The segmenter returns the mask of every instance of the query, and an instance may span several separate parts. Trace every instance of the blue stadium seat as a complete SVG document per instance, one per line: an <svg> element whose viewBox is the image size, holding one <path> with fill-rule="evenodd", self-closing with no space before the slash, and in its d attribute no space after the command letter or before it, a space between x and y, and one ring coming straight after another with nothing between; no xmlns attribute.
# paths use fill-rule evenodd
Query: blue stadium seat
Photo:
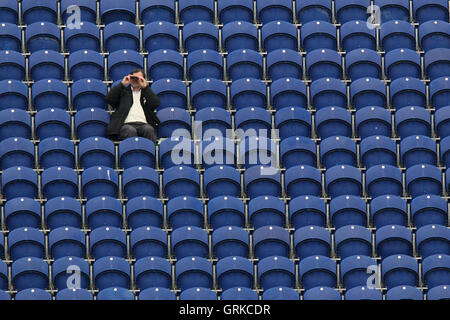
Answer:
<svg viewBox="0 0 450 320"><path fill-rule="evenodd" d="M253 263L249 260L245 258L241 257L229 256L218 261L216 266L217 278L218 285L223 291L236 287L240 287L250 289L253 287L253 282L254 272Z"/></svg>
<svg viewBox="0 0 450 320"><path fill-rule="evenodd" d="M104 46L106 51L113 52L121 50L133 50L138 51L140 47L139 42L139 30L136 24L124 21L118 21L107 24L104 29Z"/></svg>
<svg viewBox="0 0 450 320"><path fill-rule="evenodd" d="M244 176L245 191L247 195L251 198L253 198L264 195L275 196L281 196L281 176L279 170L273 167L255 165L249 168L245 171Z"/></svg>
<svg viewBox="0 0 450 320"><path fill-rule="evenodd" d="M91 79L104 80L104 58L99 52L86 50L79 50L71 53L68 59L69 72L70 78L74 81L76 81L88 78ZM107 105L105 104L103 107Z"/></svg>
<svg viewBox="0 0 450 320"><path fill-rule="evenodd" d="M447 285L450 280L450 267L449 269L450 256L447 254L437 254L425 258L422 262L422 267L423 279L429 289L434 288L441 285Z"/></svg>
<svg viewBox="0 0 450 320"><path fill-rule="evenodd" d="M19 291L30 288L48 289L49 285L49 279L48 264L42 260L38 258L30 257L25 257L27 258L16 259L15 258L11 268L12 272L12 277L11 281L14 288Z"/></svg>
<svg viewBox="0 0 450 320"><path fill-rule="evenodd" d="M78 174L71 168L58 166L56 167L52 167L45 170L41 173L42 194L45 198L49 199L63 196L76 198L78 194Z"/></svg>
<svg viewBox="0 0 450 320"><path fill-rule="evenodd" d="M221 80L223 77L223 60L222 56L219 52L212 50L202 49L204 50L197 50L190 52L187 58L187 62L188 74L191 79L195 83L204 83L206 78L211 80L207 82L212 88L221 87L214 80L216 79ZM201 88L197 87L196 92L202 91ZM198 82L197 80L203 80ZM212 83L208 83L212 81Z"/></svg>
<svg viewBox="0 0 450 320"><path fill-rule="evenodd" d="M105 257L111 256L120 257L127 257L126 239L126 235L121 229L114 227L100 227L90 232L90 255L98 259Z"/></svg>
<svg viewBox="0 0 450 320"><path fill-rule="evenodd" d="M375 51L368 49L358 49L350 51L346 55L346 71L349 76L352 80L356 80L361 78L368 77L380 79L382 75L382 71L381 56Z"/></svg>
<svg viewBox="0 0 450 320"><path fill-rule="evenodd" d="M100 51L100 31L97 25L93 23L85 21L81 21L80 24L80 29L72 28L74 29L66 28L64 32L64 42L66 50L70 52L74 52L82 50L88 50L98 52ZM81 7L82 13L84 9Z"/></svg>
<svg viewBox="0 0 450 320"><path fill-rule="evenodd" d="M322 21L331 22L332 17L331 0L320 0L310 1L306 2L297 0L296 3L297 16L298 20L302 23L307 23L313 21Z"/></svg>
<svg viewBox="0 0 450 320"><path fill-rule="evenodd" d="M357 111L355 115L356 125L356 130L358 135L364 140L364 139L375 135L381 138L385 144L386 138L391 136L392 128L391 121L392 123L391 114L389 111L384 108L371 106L373 107L365 107ZM372 139L367 141L374 141Z"/></svg>
<svg viewBox="0 0 450 320"><path fill-rule="evenodd" d="M322 78L311 83L310 89L311 99L311 104L317 110L331 106L346 108L347 106L347 88L344 82L334 78Z"/></svg>
<svg viewBox="0 0 450 320"><path fill-rule="evenodd" d="M18 23L18 6L16 0L6 0L1 4L0 9L0 13L2 16L2 21L7 23L16 24Z"/></svg>
<svg viewBox="0 0 450 320"><path fill-rule="evenodd" d="M391 51L399 49L410 50L416 50L415 34L415 30L413 26L409 23L405 21L399 21L395 20L382 23L380 30L380 46L388 53Z"/></svg>
<svg viewBox="0 0 450 320"><path fill-rule="evenodd" d="M425 51L427 51L438 48L450 48L450 26L449 22L436 20L434 21L428 21L424 23L419 26L419 41L421 48Z"/></svg>
<svg viewBox="0 0 450 320"><path fill-rule="evenodd" d="M17 166L33 168L35 167L34 162L34 145L30 140L22 138L9 138L0 142L0 165L3 170L8 168Z"/></svg>
<svg viewBox="0 0 450 320"><path fill-rule="evenodd" d="M176 167L174 166L164 171L163 176L163 189L165 194L168 198L172 198L183 195L196 197L200 195L199 184L199 176L198 172L194 169L190 167L186 166L182 166Z"/></svg>
<svg viewBox="0 0 450 320"><path fill-rule="evenodd" d="M258 52L251 50L245 49L240 50L236 50L228 54L227 59L227 71L228 77L232 80L237 80L243 78L254 78L258 79L262 78L263 72L263 60L262 55Z"/></svg>
<svg viewBox="0 0 450 320"><path fill-rule="evenodd" d="M167 204L167 218L169 226L173 229L177 229L181 227L190 226L194 226L200 228L204 227L204 220L203 203L199 199L191 197L184 196L180 196L169 200Z"/></svg>
<svg viewBox="0 0 450 320"><path fill-rule="evenodd" d="M398 286L396 287L391 289L387 291L386 296L386 300L423 300L423 294L420 290L415 287L407 286Z"/></svg>
<svg viewBox="0 0 450 320"><path fill-rule="evenodd" d="M291 198L295 198L301 196L307 195L316 196L322 196L322 191L321 178L322 176L320 171L314 167L302 165L296 166L290 168L285 171L285 186L286 192Z"/></svg>
<svg viewBox="0 0 450 320"><path fill-rule="evenodd" d="M166 137L170 139L175 145L179 143L177 139L184 138L190 139L191 125L191 117L189 113L183 108L171 108L167 107L162 109L158 111L156 115L160 122L160 124L158 127L158 137Z"/></svg>
<svg viewBox="0 0 450 320"><path fill-rule="evenodd" d="M427 21L432 20L439 20L448 21L448 3L444 0L413 0L413 11L415 20L421 24Z"/></svg>
<svg viewBox="0 0 450 320"><path fill-rule="evenodd" d="M230 166L215 166L207 169L204 173L204 191L207 196L211 199L221 196L227 196L236 197L240 196L241 187L240 186L240 174L237 170Z"/></svg>
<svg viewBox="0 0 450 320"><path fill-rule="evenodd" d="M97 300L118 300L122 301L131 300L135 300L135 297L132 291L130 291L127 289L119 287L118 288L114 287L110 287L100 291L97 296Z"/></svg>
<svg viewBox="0 0 450 320"><path fill-rule="evenodd" d="M79 7L83 22L89 22L93 24L96 23L97 17L96 9L97 9L95 0L61 0L61 12L63 21L67 21L74 11L68 11L69 7L75 5Z"/></svg>
<svg viewBox="0 0 450 320"><path fill-rule="evenodd" d="M213 137L209 138L204 139L200 144L200 148L201 156L203 159L203 166L207 169L217 165L225 165L234 166L236 161L235 160L235 146L234 142L230 139L226 138L222 138L219 136L214 137L215 134L219 133L213 129L214 131L210 132L206 132L207 134L212 133Z"/></svg>
<svg viewBox="0 0 450 320"><path fill-rule="evenodd" d="M449 94L450 92L450 84L449 77L442 77L436 79L430 83L429 89L430 89L431 104L435 109L439 109L444 107L448 105L448 102L450 98Z"/></svg>
<svg viewBox="0 0 450 320"><path fill-rule="evenodd" d="M233 287L223 292L221 296L221 300L259 300L259 296L258 296L257 292L254 291L248 288Z"/></svg>
<svg viewBox="0 0 450 320"><path fill-rule="evenodd" d="M67 109L68 106L67 85L60 80L54 79L43 79L36 82L32 85L32 99L35 110L39 111L49 107L50 106L56 109Z"/></svg>
<svg viewBox="0 0 450 320"><path fill-rule="evenodd" d="M374 290L364 286L358 286L353 288L346 291L345 296L345 300L382 300L382 295L380 291L378 290Z"/></svg>
<svg viewBox="0 0 450 320"><path fill-rule="evenodd" d="M317 49L310 52L306 55L306 63L307 73L312 81L314 81L324 77L342 79L342 62L341 55L335 51L331 50L323 49Z"/></svg>
<svg viewBox="0 0 450 320"><path fill-rule="evenodd" d="M292 22L292 16L293 12L292 3L290 0L279 0L275 1L271 0L256 0L257 7L259 20L264 24L270 23L272 21L279 21L279 20Z"/></svg>
<svg viewBox="0 0 450 320"><path fill-rule="evenodd" d="M90 137L83 140L79 143L79 150L78 154L79 160L79 165L86 169L95 166L103 165L111 168L115 167L115 152L114 145L112 141L105 138L99 137Z"/></svg>
<svg viewBox="0 0 450 320"><path fill-rule="evenodd" d="M305 137L293 137L295 136L283 139L280 144L280 159L285 168L289 168L299 164L307 165L312 166L317 166L316 145L313 140Z"/></svg>
<svg viewBox="0 0 450 320"><path fill-rule="evenodd" d="M307 301L308 300L341 300L341 297L340 292L332 288L328 287L317 286L306 291L303 296L303 300Z"/></svg>
<svg viewBox="0 0 450 320"><path fill-rule="evenodd" d="M434 166L430 165L419 164L411 167L406 170L406 187L411 196L415 197L426 194L430 194L440 195L442 191L442 186L441 179L442 181L441 173L440 169Z"/></svg>
<svg viewBox="0 0 450 320"><path fill-rule="evenodd" d="M0 81L7 80L14 80L21 81L25 79L26 69L25 61L25 57L20 53L15 51L7 50L0 50Z"/></svg>
<svg viewBox="0 0 450 320"><path fill-rule="evenodd" d="M259 260L258 265L258 282L261 288L265 290L275 287L283 286L284 287L293 288L296 286L295 279L295 265L293 261L285 257L272 256Z"/></svg>
<svg viewBox="0 0 450 320"><path fill-rule="evenodd" d="M34 52L45 49L47 50L60 51L60 30L58 26L52 23L48 22L36 22L28 25L25 31L25 41L26 47L29 52ZM20 51L20 47L10 45L1 48L4 49L8 49L18 51ZM14 35L16 31L8 30Z"/></svg>
<svg viewBox="0 0 450 320"><path fill-rule="evenodd" d="M5 223L7 228L11 231L20 228L29 227L38 229L41 228L41 207L38 202L30 198L20 198L18 197L13 199L6 202L4 207L5 217Z"/></svg>
<svg viewBox="0 0 450 320"><path fill-rule="evenodd" d="M93 271L94 281L95 287L101 290L112 287L129 288L131 280L130 270L130 266L129 262L122 258L116 257L111 257L107 256L102 258L95 261L93 265Z"/></svg>
<svg viewBox="0 0 450 320"><path fill-rule="evenodd" d="M302 71L303 67L302 62L302 57L300 53L295 50L285 49L277 49L279 50L274 50L268 53L266 57L267 73L273 81L286 77L294 79L302 79Z"/></svg>
<svg viewBox="0 0 450 320"><path fill-rule="evenodd" d="M450 294L447 285L440 285L442 286L437 286L428 290L427 295L427 300L447 300L450 298Z"/></svg>
<svg viewBox="0 0 450 320"><path fill-rule="evenodd" d="M305 85L302 81L298 79L286 78L281 78L272 82L270 87L271 91L271 104L278 110L289 107L293 108L293 106L299 107L305 109L307 108L307 89ZM286 109L285 112L290 109ZM304 118L304 116L299 118Z"/></svg>
<svg viewBox="0 0 450 320"><path fill-rule="evenodd" d="M137 197L129 200L126 205L126 214L128 225L132 230L145 226L152 226L162 228L163 224L163 207L162 202L155 198L144 196L140 197Z"/></svg>
<svg viewBox="0 0 450 320"><path fill-rule="evenodd" d="M159 257L147 257L138 259L135 264L135 282L137 286L141 290L145 290L153 287L166 288L168 289L172 287L172 270L171 265L168 261L164 259Z"/></svg>
<svg viewBox="0 0 450 320"><path fill-rule="evenodd" d="M231 89L231 99L233 108L237 110L248 107L263 108L265 109L267 104L266 97L266 87L265 83L260 80L256 79L248 78L244 78L235 81L234 80L230 87Z"/></svg>
<svg viewBox="0 0 450 320"><path fill-rule="evenodd" d="M28 257L33 257L43 259L45 256L45 244L44 235L40 230L33 228L25 227L23 228L19 228L14 230L9 233L8 238L9 254L12 260L17 260L21 258Z"/></svg>
<svg viewBox="0 0 450 320"><path fill-rule="evenodd" d="M422 107L412 106L410 107L405 107L401 109L396 111L395 118L395 123L396 127L397 135L403 138L413 135L431 136L431 119L430 112ZM439 117L436 113L435 119L436 118L435 124L437 128L439 124Z"/></svg>
<svg viewBox="0 0 450 320"><path fill-rule="evenodd" d="M83 196L88 199L93 198L99 196L107 196L116 197L118 190L118 174L111 168L100 166L96 167L92 167L85 170L82 174L82 188Z"/></svg>
<svg viewBox="0 0 450 320"><path fill-rule="evenodd" d="M160 0L156 1L148 0L140 1L140 18L143 24L147 25L147 24L158 21L166 21L171 23L175 23L175 5L174 1L170 0Z"/></svg>
<svg viewBox="0 0 450 320"><path fill-rule="evenodd" d="M248 204L249 219L249 223L256 229L260 228L264 226L275 226L284 227L286 219L285 210L285 205L282 200L273 196L260 196L250 200Z"/></svg>
<svg viewBox="0 0 450 320"><path fill-rule="evenodd" d="M360 78L360 79L353 81L350 86L351 96L351 101L353 106L358 110L364 107L373 106L385 107L387 98L386 95L386 86L381 80L373 78Z"/></svg>
<svg viewBox="0 0 450 320"><path fill-rule="evenodd" d="M359 1L355 0L335 0L336 19L340 24L344 24L349 21L358 20L363 21L367 20L367 9L370 5L370 1L368 0Z"/></svg>
<svg viewBox="0 0 450 320"><path fill-rule="evenodd" d="M223 226L225 227L214 228L212 235L212 250L215 257L222 259L233 256L234 257L248 257L250 248L249 239L249 235L247 231L239 227L233 226Z"/></svg>
<svg viewBox="0 0 450 320"><path fill-rule="evenodd" d="M326 227L326 206L325 202L321 199L317 197L311 196L303 196L292 199L289 203L289 219L292 226L296 229L308 226Z"/></svg>
<svg viewBox="0 0 450 320"><path fill-rule="evenodd" d="M107 104L105 98L107 94L107 88L106 84L101 81L97 79L82 79L78 81L75 81L71 87L72 99L72 108L76 110L80 110L88 108L100 108L98 109L106 108Z"/></svg>
<svg viewBox="0 0 450 320"><path fill-rule="evenodd" d="M443 107L445 108L441 108L435 112L435 126L436 132L442 139L450 135L450 131L448 127L450 116L450 107Z"/></svg>
<svg viewBox="0 0 450 320"><path fill-rule="evenodd" d="M17 80L4 80L0 82L0 110L4 111L9 109L9 112L15 112L10 108L15 108L20 113L26 115L20 111L28 109L28 87L23 83Z"/></svg>
<svg viewBox="0 0 450 320"><path fill-rule="evenodd" d="M82 222L81 203L73 198L61 197L51 199L45 203L45 218L46 224L50 229L54 229L65 226L77 228L82 228Z"/></svg>
<svg viewBox="0 0 450 320"><path fill-rule="evenodd" d="M180 20L185 24L195 21L205 21L214 22L214 0L179 0L179 8Z"/></svg>
<svg viewBox="0 0 450 320"><path fill-rule="evenodd" d="M406 201L401 198L397 196L385 195L373 199L370 203L370 210L371 220L374 226L378 228L393 224L398 225L407 226L408 221L407 212L407 205Z"/></svg>
<svg viewBox="0 0 450 320"><path fill-rule="evenodd" d="M328 49L336 51L337 49L337 34L336 27L330 23L323 21L313 21L306 23L302 26L301 35L301 46L304 51L310 52L317 49Z"/></svg>
<svg viewBox="0 0 450 320"><path fill-rule="evenodd" d="M298 293L293 289L285 287L274 287L272 288L264 291L262 296L262 300L299 300L300 298Z"/></svg>
<svg viewBox="0 0 450 320"><path fill-rule="evenodd" d="M303 288L307 290L317 287L321 287L324 286L332 288L336 286L337 279L336 272L336 262L331 259L327 257L321 256L310 256L300 261L299 266L299 280Z"/></svg>
<svg viewBox="0 0 450 320"><path fill-rule="evenodd" d="M48 108L40 111L35 115L36 136L41 140L40 147L39 159L42 167L46 168L56 165L62 165L66 163L68 167L74 167L75 158L74 151L74 147L72 142L67 139L71 137L71 118L69 113L61 109ZM58 149L63 150L72 155L67 155L58 157L49 156ZM49 154L46 152L52 152Z"/></svg>
<svg viewBox="0 0 450 320"><path fill-rule="evenodd" d="M179 32L177 26L172 23L168 22L159 21L146 24L143 30L143 47L149 52L161 49L174 50L179 50L179 41L178 43Z"/></svg>
<svg viewBox="0 0 450 320"><path fill-rule="evenodd" d="M200 301L217 300L217 293L207 288L201 287L193 287L182 291L180 295L180 300L188 300L193 301L198 300Z"/></svg>
<svg viewBox="0 0 450 320"><path fill-rule="evenodd" d="M34 300L39 301L52 300L52 297L50 293L44 290L37 288L29 288L31 289L26 289L18 292L15 296L15 301L30 301Z"/></svg>
<svg viewBox="0 0 450 320"><path fill-rule="evenodd" d="M193 167L195 162L195 148L194 141L183 137L172 137L172 138L162 141L159 148L160 166L166 169L181 165L191 167Z"/></svg>
<svg viewBox="0 0 450 320"><path fill-rule="evenodd" d="M402 77L421 78L421 62L420 55L415 51L408 49L401 48L403 49L397 49L387 52L385 56L385 66L386 74L391 80L395 80Z"/></svg>
<svg viewBox="0 0 450 320"><path fill-rule="evenodd" d="M329 168L326 172L325 177L326 189L328 193L332 198L342 195L351 195L360 196L362 192L362 187L361 174L360 170L356 168L351 166L340 165Z"/></svg>
<svg viewBox="0 0 450 320"><path fill-rule="evenodd" d="M330 256L331 252L331 235L329 231L322 227L314 226L308 226L297 229L294 234L294 250L297 257L302 261L309 257L318 255L323 256Z"/></svg>
<svg viewBox="0 0 450 320"><path fill-rule="evenodd" d="M176 297L174 293L168 289L164 288L147 288L149 289L142 290L139 295L139 300L176 300Z"/></svg>
<svg viewBox="0 0 450 320"><path fill-rule="evenodd" d="M418 228L431 224L446 225L447 223L447 205L446 200L435 195L421 195L423 196L415 197L411 202L411 211L413 224Z"/></svg>
<svg viewBox="0 0 450 320"><path fill-rule="evenodd" d="M293 50L298 50L297 30L294 24L284 21L273 21L268 23L264 24L261 30L262 40L261 46L265 51L270 52L281 48Z"/></svg>
<svg viewBox="0 0 450 320"><path fill-rule="evenodd" d="M82 230L70 227L60 227L51 231L49 235L49 254L53 259L57 259L68 256L71 256L83 258L86 256L86 241L85 234Z"/></svg>
<svg viewBox="0 0 450 320"><path fill-rule="evenodd" d="M52 265L52 269L53 281L54 287L59 290L68 289L73 289L68 287L68 285L72 285L74 287L79 286L78 290L82 289L83 290L90 288L90 276L89 265L84 259L80 257L65 256L57 259ZM79 283L73 279L74 272L79 272L80 277L79 279ZM84 251L83 256L84 258Z"/></svg>
<svg viewBox="0 0 450 320"><path fill-rule="evenodd" d="M341 43L342 47L345 51L349 52L353 50L363 48L372 50L376 51L376 30L368 28L366 21L356 20L357 21L352 20L345 23L341 26Z"/></svg>
<svg viewBox="0 0 450 320"><path fill-rule="evenodd" d="M367 285L369 275L368 275L367 271L370 270L369 267L377 266L377 262L369 256L361 255L351 255L341 260L341 281L347 290L352 290L350 289L357 288Z"/></svg>
<svg viewBox="0 0 450 320"><path fill-rule="evenodd" d="M191 86L191 103L196 110L202 110L208 108L212 108L225 109L227 105L227 94L226 92L227 88L225 84L221 81L217 79L211 78L204 78L199 80L194 81ZM219 110L216 111L224 113ZM196 117L199 115L196 113Z"/></svg>
<svg viewBox="0 0 450 320"><path fill-rule="evenodd" d="M367 168L377 165L383 164L390 165L396 165L396 145L395 141L387 137L383 136L372 136L363 139L360 144L360 160L363 165Z"/></svg>
<svg viewBox="0 0 450 320"><path fill-rule="evenodd" d="M122 80L124 76L128 75L131 71L137 68L142 68L143 62L143 58L137 51L129 50L119 50L111 53L108 58L108 71L110 79L114 81Z"/></svg>
<svg viewBox="0 0 450 320"><path fill-rule="evenodd" d="M85 289L71 289L67 288L60 291L56 294L56 300L67 301L87 301L94 300L92 293Z"/></svg>
<svg viewBox="0 0 450 320"><path fill-rule="evenodd" d="M384 195L392 195L401 196L403 192L402 179L402 175L401 170L396 167L389 165L376 165L378 166L373 166L366 171L366 190L370 195L373 198Z"/></svg>
<svg viewBox="0 0 450 320"><path fill-rule="evenodd" d="M204 230L197 227L180 227L172 232L171 237L171 243L172 255L178 259L180 259L191 256L204 257L204 258L208 257L209 253L208 246L208 234Z"/></svg>
<svg viewBox="0 0 450 320"><path fill-rule="evenodd" d="M418 263L416 259L410 256L406 255L393 255L383 259L381 264L382 276L382 280L385 286L388 290L401 285L418 286L419 282Z"/></svg>
<svg viewBox="0 0 450 320"><path fill-rule="evenodd" d="M124 171L122 176L123 178L122 182L123 186L123 193L125 197L129 199L137 197L146 195L155 198L159 196L159 176L157 172L153 169L148 167L137 166L129 168Z"/></svg>
<svg viewBox="0 0 450 320"><path fill-rule="evenodd" d="M20 28L16 24L8 23L3 23L3 21L0 25L0 43L2 50L8 50L12 51L21 52L22 50L22 45L21 41L22 37Z"/></svg>
<svg viewBox="0 0 450 320"><path fill-rule="evenodd" d="M253 22L253 0L218 0L218 17L220 21L224 24L235 21L242 21Z"/></svg>
<svg viewBox="0 0 450 320"><path fill-rule="evenodd" d="M328 168L332 167L336 165L346 165L357 166L357 156L356 143L348 137L338 136L332 136L321 141L320 146L320 152L321 162L323 166Z"/></svg>
<svg viewBox="0 0 450 320"><path fill-rule="evenodd" d="M185 51L189 52L202 49L207 49L214 50L218 51L219 45L219 38L218 40L219 33L218 28L213 24L209 22L205 21L195 21L185 25L183 29L183 47Z"/></svg>
<svg viewBox="0 0 450 320"><path fill-rule="evenodd" d="M7 109L0 111L0 141L9 138L13 137L29 139L31 138L31 117L26 111L18 109Z"/></svg>
<svg viewBox="0 0 450 320"><path fill-rule="evenodd" d="M235 115L235 125L238 137L241 139L240 144L242 148L239 155L241 157L247 152L252 151L252 143L260 145L259 147L271 151L271 147L273 147L270 141L265 139L265 138L269 139L271 135L271 113L262 108L246 107L237 111ZM254 162L249 163L248 161L243 164L249 165L250 164L254 164ZM245 145L249 143L249 148Z"/></svg>
<svg viewBox="0 0 450 320"><path fill-rule="evenodd" d="M383 259L390 256L395 255L405 255L412 256L413 252L412 235L411 231L404 226L396 225L388 225L377 229L376 234L376 250L378 255Z"/></svg>
<svg viewBox="0 0 450 320"><path fill-rule="evenodd" d="M212 266L210 262L204 258L191 256L193 257L188 256L184 258L177 261L175 265L177 287L183 290L200 287L207 288L212 288L213 284Z"/></svg>
<svg viewBox="0 0 450 320"><path fill-rule="evenodd" d="M148 72L151 76L154 81L159 80L165 78L171 78L183 80L183 56L179 52L172 50L161 49L163 50L152 51L148 56Z"/></svg>
<svg viewBox="0 0 450 320"><path fill-rule="evenodd" d="M450 138L446 137L440 141L440 158L442 162L445 167L449 167L450 160L449 158L450 144L449 146L450 140Z"/></svg>
<svg viewBox="0 0 450 320"><path fill-rule="evenodd" d="M236 21L225 24L222 30L223 47L229 52L241 49L247 49L251 50L258 51L258 30L256 26L249 22L241 21Z"/></svg>
<svg viewBox="0 0 450 320"><path fill-rule="evenodd" d="M416 236L417 249L418 253L424 258L428 257L435 254L443 254L450 255L450 236L449 229L445 227L447 226L430 224L417 229Z"/></svg>
<svg viewBox="0 0 450 320"><path fill-rule="evenodd" d="M425 107L426 103L426 89L424 83L418 79L405 77L406 78L399 78L391 82L390 89L390 95L391 103L396 109L400 109L404 107L411 106L420 106Z"/></svg>
<svg viewBox="0 0 450 320"><path fill-rule="evenodd" d="M166 258L168 254L167 236L164 231L156 227L143 226L135 229L131 232L130 237L131 253L135 259L142 259L149 256L154 257Z"/></svg>
<svg viewBox="0 0 450 320"><path fill-rule="evenodd" d="M363 199L356 196L348 195L342 195L332 199L329 206L331 224L335 226L336 229L349 225L366 226L367 215L366 214L366 204Z"/></svg>
<svg viewBox="0 0 450 320"><path fill-rule="evenodd" d="M12 199L16 197L38 198L38 178L37 173L30 168L24 167L11 167L3 171L2 176L2 194L8 199Z"/></svg>
<svg viewBox="0 0 450 320"><path fill-rule="evenodd" d="M32 24L32 23L44 21L53 23L57 23L57 5L54 1L50 0L40 0L36 1L30 0L22 0L22 17L25 24Z"/></svg>
<svg viewBox="0 0 450 320"><path fill-rule="evenodd" d="M380 8L381 17L381 21L399 20L404 21L408 21L410 16L410 7L409 0L375 0L373 4Z"/></svg>
<svg viewBox="0 0 450 320"><path fill-rule="evenodd" d="M203 142L207 147L208 137L212 141L213 136L218 145L220 142L227 142L227 138L222 138L227 136L227 130L231 130L231 117L230 113L223 108L219 107L207 107L197 111L195 115L195 122L201 125L203 136ZM206 163L204 158L204 166L212 164L210 163ZM205 147L201 149L205 152ZM191 88L191 94L192 92L192 86ZM225 164L226 162L222 163Z"/></svg>
<svg viewBox="0 0 450 320"><path fill-rule="evenodd" d="M277 226L265 226L255 230L253 233L253 237L254 253L256 258L257 256L260 260L274 255L279 256L289 257L290 253L290 249L289 247L290 241L289 232L281 227Z"/></svg>
<svg viewBox="0 0 450 320"><path fill-rule="evenodd" d="M127 21L133 23L135 22L136 15L135 12L135 4L131 2L126 3L122 1L116 0L105 0L100 3L100 15L101 19L104 24L108 24L115 21Z"/></svg>
<svg viewBox="0 0 450 320"><path fill-rule="evenodd" d="M450 52L450 48L436 48L438 49L433 49L426 52L424 56L425 62L425 72L432 81L438 78L447 76L450 72L450 62L448 58Z"/></svg>
<svg viewBox="0 0 450 320"><path fill-rule="evenodd" d="M187 98L186 85L180 80L168 78L169 79L163 79L156 81L152 84L151 88L160 98L160 105L157 110L161 110L167 107L173 107L186 108L187 104Z"/></svg>
<svg viewBox="0 0 450 320"><path fill-rule="evenodd" d="M9 281L8 268L7 264L3 261L1 262L0 263L0 286L2 291L5 290L7 290L9 287ZM2 236L1 244L1 248L3 252L1 256L2 261L5 257L4 256L4 240Z"/></svg>
<svg viewBox="0 0 450 320"><path fill-rule="evenodd" d="M85 207L86 223L91 230L105 226L109 226L119 228L122 226L122 222L123 218L122 213L122 205L120 201L114 198L105 196L99 196L91 199L87 201Z"/></svg>
<svg viewBox="0 0 450 320"><path fill-rule="evenodd" d="M110 114L104 110L96 108L87 108L77 112L75 116L75 133L77 137L81 140L94 136L101 137L106 137L107 127L109 123L110 119Z"/></svg>
<svg viewBox="0 0 450 320"><path fill-rule="evenodd" d="M406 168L419 164L425 164L436 165L436 142L432 139L426 136L419 136L410 136L403 139L400 144L400 152L401 158L403 163Z"/></svg>

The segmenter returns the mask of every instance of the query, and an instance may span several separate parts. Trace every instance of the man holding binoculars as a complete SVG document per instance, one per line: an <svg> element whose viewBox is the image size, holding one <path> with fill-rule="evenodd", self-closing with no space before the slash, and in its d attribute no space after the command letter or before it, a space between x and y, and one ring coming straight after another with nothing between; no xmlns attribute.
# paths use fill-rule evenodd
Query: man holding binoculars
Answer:
<svg viewBox="0 0 450 320"><path fill-rule="evenodd" d="M112 106L115 111L111 117L107 132L109 137L114 140L121 140L136 136L141 136L156 142L157 138L157 128L159 121L155 114L155 109L160 105L160 98L150 89L144 76L144 72L141 68L133 71L128 75L124 77L120 83L112 88L106 97L107 103Z"/></svg>

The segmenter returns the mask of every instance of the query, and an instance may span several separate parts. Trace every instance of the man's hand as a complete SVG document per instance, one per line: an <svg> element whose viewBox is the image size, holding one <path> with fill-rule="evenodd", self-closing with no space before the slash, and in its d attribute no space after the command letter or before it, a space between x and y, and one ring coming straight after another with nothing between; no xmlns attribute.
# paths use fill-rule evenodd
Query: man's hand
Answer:
<svg viewBox="0 0 450 320"><path fill-rule="evenodd" d="M130 84L130 76L128 75L124 77L122 81L122 84L125 86L129 84Z"/></svg>
<svg viewBox="0 0 450 320"><path fill-rule="evenodd" d="M142 89L147 87L147 84L148 86L146 79L139 75L137 75L139 83Z"/></svg>

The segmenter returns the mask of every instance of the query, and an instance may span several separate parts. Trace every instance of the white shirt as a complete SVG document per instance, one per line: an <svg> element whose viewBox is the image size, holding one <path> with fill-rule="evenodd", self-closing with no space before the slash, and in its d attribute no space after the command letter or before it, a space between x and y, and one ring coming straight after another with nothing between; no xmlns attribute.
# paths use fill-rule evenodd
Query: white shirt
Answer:
<svg viewBox="0 0 450 320"><path fill-rule="evenodd" d="M146 117L142 106L140 101L141 95L141 90L136 91L132 89L133 99L133 103L128 114L127 118L125 119L125 123L136 122L148 123L147 122Z"/></svg>

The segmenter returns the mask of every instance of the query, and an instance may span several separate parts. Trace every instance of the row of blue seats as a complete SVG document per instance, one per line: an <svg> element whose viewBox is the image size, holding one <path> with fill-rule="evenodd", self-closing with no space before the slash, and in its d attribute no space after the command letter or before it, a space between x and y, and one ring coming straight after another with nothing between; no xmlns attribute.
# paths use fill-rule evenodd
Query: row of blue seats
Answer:
<svg viewBox="0 0 450 320"><path fill-rule="evenodd" d="M218 0L216 9L214 0L179 0L177 7L174 0L162 0L154 1L150 0L128 1L104 0L98 1L100 11L97 10L97 0L63 0L59 1L51 0L22 0L21 5L22 20L26 25L38 21L48 21L56 23L59 16L65 20L70 16L70 5L77 5L80 9L83 20L95 22L99 19L104 23L108 23L119 20L136 21L138 11L141 23L147 23L157 20L175 22L177 15L182 23L187 23L197 20L214 21L216 16L224 23L237 20L253 21L255 12L259 21L265 23L275 20L293 21L295 19L302 23L310 21L332 21L333 17L341 24L355 19L366 20L368 15L367 11L371 4L370 0L357 1L347 0L321 0L312 2L285 0L274 1L266 0L247 0L241 1L231 0ZM418 23L438 18L448 20L448 2L444 0L413 0L411 9L409 0L375 0L373 4L380 9L381 19L386 20L396 19L403 20L409 20L411 14ZM19 21L19 6L15 0L5 0L0 8L4 21L15 23ZM138 10L135 4L139 5Z"/></svg>

